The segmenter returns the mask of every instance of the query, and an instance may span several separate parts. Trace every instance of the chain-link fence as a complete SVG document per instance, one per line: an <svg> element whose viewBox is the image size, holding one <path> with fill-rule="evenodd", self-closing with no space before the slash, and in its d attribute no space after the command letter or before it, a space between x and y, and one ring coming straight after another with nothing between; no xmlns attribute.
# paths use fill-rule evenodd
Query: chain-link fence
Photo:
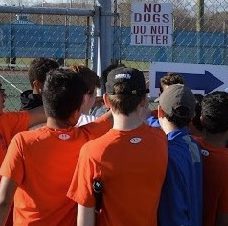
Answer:
<svg viewBox="0 0 228 226"><path fill-rule="evenodd" d="M191 63L216 64L219 65L228 65L228 0L170 0L148 1L145 0L141 1L146 3L150 2L159 3L171 3L173 7L173 45L170 47L162 47L134 46L130 46L130 36L131 32L130 28L131 12L131 7L132 1L115 0L113 8L114 12L118 13L114 22L115 27L114 31L115 35L114 50L114 57L131 66L136 67L142 70L149 70L149 62L168 62Z"/></svg>
<svg viewBox="0 0 228 226"><path fill-rule="evenodd" d="M20 94L27 89L31 89L28 78L27 72L29 65L34 58L41 57L47 57L56 59L61 66L68 66L75 63L90 66L91 52L91 24L92 18L89 12L82 11L95 8L90 0L88 3L82 1L77 3L72 2L68 3L60 3L56 4L43 2L41 3L37 3L30 1L30 7L36 10L32 14L26 13L15 13L15 10L25 7L21 5L9 6L5 5L3 9L7 9L7 12L0 12L0 81L6 89L7 96L6 107L7 110L12 110L19 109L20 105ZM79 16L75 15L77 12L71 12L68 10L78 8ZM42 13L40 12L45 8L48 14ZM18 4L22 4L20 0Z"/></svg>
<svg viewBox="0 0 228 226"><path fill-rule="evenodd" d="M20 103L20 93L30 87L27 75L27 70L30 63L35 57L49 57L57 59L60 64L67 66L73 63L83 63L98 71L103 69L112 61L120 61L126 65L146 71L148 71L150 62L160 62L197 63L221 65L228 65L228 0L159 0L149 1L145 0L140 2L165 3L171 3L173 8L173 42L172 46L134 46L130 45L131 28L131 5L133 1L129 0L58 0L55 4L48 0L44 1L40 0L11 0L10 5L8 0L4 2L8 5L0 6L0 80L6 88L8 96L6 107L9 110L19 109ZM92 61L93 57L97 57L97 61ZM31 9L26 12L23 8ZM97 27L94 31L94 26Z"/></svg>

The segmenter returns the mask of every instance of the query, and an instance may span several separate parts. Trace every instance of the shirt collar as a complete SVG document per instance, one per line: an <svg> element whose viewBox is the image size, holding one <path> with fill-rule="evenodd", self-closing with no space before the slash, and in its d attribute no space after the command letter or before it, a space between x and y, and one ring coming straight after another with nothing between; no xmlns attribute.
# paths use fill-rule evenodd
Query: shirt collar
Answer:
<svg viewBox="0 0 228 226"><path fill-rule="evenodd" d="M167 134L167 136L168 140L172 140L176 138L177 137L182 137L186 135L189 135L188 128L186 127L182 128L181 129L179 128L172 131Z"/></svg>

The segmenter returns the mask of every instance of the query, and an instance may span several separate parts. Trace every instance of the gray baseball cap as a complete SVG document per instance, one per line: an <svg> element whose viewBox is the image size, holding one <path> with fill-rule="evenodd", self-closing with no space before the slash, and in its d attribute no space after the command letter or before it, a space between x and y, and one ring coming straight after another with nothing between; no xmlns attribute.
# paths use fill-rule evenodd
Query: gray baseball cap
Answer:
<svg viewBox="0 0 228 226"><path fill-rule="evenodd" d="M191 118L194 116L196 103L193 93L192 94L191 89L186 86L182 84L175 84L167 87L158 98L159 104L165 113L170 116L175 115L182 118ZM183 107L187 109L187 110L183 112L185 113L180 115L177 110L179 107Z"/></svg>

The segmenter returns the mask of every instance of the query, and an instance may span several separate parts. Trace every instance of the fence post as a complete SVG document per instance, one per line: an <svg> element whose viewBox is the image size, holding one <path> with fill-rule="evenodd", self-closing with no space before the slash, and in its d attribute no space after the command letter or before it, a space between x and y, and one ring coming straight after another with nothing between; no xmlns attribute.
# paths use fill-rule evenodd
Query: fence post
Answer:
<svg viewBox="0 0 228 226"><path fill-rule="evenodd" d="M228 20L224 20L223 25L223 38L224 36L223 41L223 64L225 65L227 61L227 56L226 51L227 53L226 45L227 47L227 41L228 37L227 32L228 31L227 28Z"/></svg>
<svg viewBox="0 0 228 226"><path fill-rule="evenodd" d="M113 15L111 10L112 8L112 1L110 0L98 0L98 1L100 5L101 12L100 25L100 69L98 68L100 71L98 71L100 75L103 70L109 65L110 65L112 56L113 54L113 35L112 30L113 32L112 21L112 17Z"/></svg>
<svg viewBox="0 0 228 226"><path fill-rule="evenodd" d="M99 70L98 69L98 44L100 37L100 8L99 6L95 6L94 9L94 15L92 20L91 33L91 69L95 71Z"/></svg>
<svg viewBox="0 0 228 226"><path fill-rule="evenodd" d="M196 22L197 40L197 63L199 64L204 64L203 49L202 43L203 44L202 36L203 38L202 34L204 23L204 0L197 0L197 15Z"/></svg>

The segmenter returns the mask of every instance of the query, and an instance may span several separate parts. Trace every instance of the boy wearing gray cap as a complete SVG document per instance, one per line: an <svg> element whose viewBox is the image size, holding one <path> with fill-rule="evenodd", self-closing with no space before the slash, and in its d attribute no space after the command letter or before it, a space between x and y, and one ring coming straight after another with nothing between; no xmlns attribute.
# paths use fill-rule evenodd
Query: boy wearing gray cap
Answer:
<svg viewBox="0 0 228 226"><path fill-rule="evenodd" d="M189 123L194 115L195 107L195 101L194 96L189 88L181 84L176 84L168 87L159 97L158 116L161 127L167 135L168 141L168 156L169 156L167 173L161 196L159 211L159 220L160 226L202 226L202 165L199 146L191 139L187 127Z"/></svg>

